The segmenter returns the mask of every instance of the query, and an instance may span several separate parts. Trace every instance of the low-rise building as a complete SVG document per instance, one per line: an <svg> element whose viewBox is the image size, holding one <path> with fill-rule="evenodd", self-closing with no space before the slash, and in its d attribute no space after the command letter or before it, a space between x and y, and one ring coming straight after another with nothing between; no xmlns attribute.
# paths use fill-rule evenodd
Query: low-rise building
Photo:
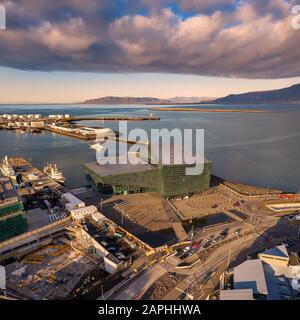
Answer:
<svg viewBox="0 0 300 320"><path fill-rule="evenodd" d="M265 278L262 261L259 259L254 260L247 260L238 266L234 268L234 289L252 289L254 295L268 295L268 290Z"/></svg>
<svg viewBox="0 0 300 320"><path fill-rule="evenodd" d="M36 128L43 128L45 127L45 123L42 121L34 121L30 123L31 127Z"/></svg>
<svg viewBox="0 0 300 320"><path fill-rule="evenodd" d="M74 194L69 193L65 193L61 196L68 202L65 205L66 209L70 212L73 210L86 207L85 206L85 203L73 195Z"/></svg>
<svg viewBox="0 0 300 320"><path fill-rule="evenodd" d="M220 300L253 300L253 290L251 289L236 289L234 290L221 290L220 293Z"/></svg>
<svg viewBox="0 0 300 320"><path fill-rule="evenodd" d="M289 255L285 246L284 245L280 245L270 249L266 250L258 255L260 260L271 265L284 266L288 266L289 262Z"/></svg>
<svg viewBox="0 0 300 320"><path fill-rule="evenodd" d="M92 206L85 207L77 209L71 210L71 215L74 220L81 221L85 219L87 217L91 217L93 214L98 213L97 209L96 207L92 205Z"/></svg>
<svg viewBox="0 0 300 320"><path fill-rule="evenodd" d="M290 256L284 245L282 245L266 250L258 255L258 259L248 260L239 265L233 269L233 290L220 290L220 300L247 300L251 299L251 292L254 299L283 300L300 299L300 265L296 263L299 261L298 256L293 260L293 264L290 264Z"/></svg>

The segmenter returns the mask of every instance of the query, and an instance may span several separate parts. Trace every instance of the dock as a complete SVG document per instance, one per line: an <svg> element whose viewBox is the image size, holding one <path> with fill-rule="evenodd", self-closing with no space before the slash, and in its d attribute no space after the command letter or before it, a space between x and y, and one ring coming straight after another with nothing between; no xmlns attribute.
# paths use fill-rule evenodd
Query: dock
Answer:
<svg viewBox="0 0 300 320"><path fill-rule="evenodd" d="M159 121L160 119L160 117L152 116L145 117L133 116L96 116L92 117L71 117L67 119L64 119L65 122L82 121Z"/></svg>
<svg viewBox="0 0 300 320"><path fill-rule="evenodd" d="M61 185L52 179L43 172L37 168L33 167L28 161L21 157L13 157L8 159L10 164L14 169L17 175L21 175L24 182L30 183L35 190L43 190L45 187L58 190L63 189ZM18 188L18 192L20 196L25 196L30 195L28 188Z"/></svg>
<svg viewBox="0 0 300 320"><path fill-rule="evenodd" d="M87 140L94 140L98 137L97 136L96 134L83 135L79 133L68 131L61 130L57 128L53 128L49 126L47 126L46 125L45 130L55 133L57 133L63 135L70 136L78 139Z"/></svg>

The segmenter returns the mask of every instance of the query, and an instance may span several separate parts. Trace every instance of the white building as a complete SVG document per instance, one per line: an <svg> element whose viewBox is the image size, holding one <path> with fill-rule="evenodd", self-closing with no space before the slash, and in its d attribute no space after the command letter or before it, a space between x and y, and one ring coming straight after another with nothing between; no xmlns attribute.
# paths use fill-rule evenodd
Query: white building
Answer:
<svg viewBox="0 0 300 320"><path fill-rule="evenodd" d="M242 301L249 300L254 300L253 296L253 292L252 289L237 289L235 290L220 290L220 300L231 300L229 301L236 300L244 300Z"/></svg>
<svg viewBox="0 0 300 320"><path fill-rule="evenodd" d="M288 266L289 262L289 255L287 250L285 246L284 245L280 245L270 249L266 250L258 255L259 259L262 261L271 265L284 266Z"/></svg>
<svg viewBox="0 0 300 320"><path fill-rule="evenodd" d="M91 218L96 222L100 224L104 221L102 220L104 220L108 219L102 214L98 211L95 211L97 212L92 213Z"/></svg>
<svg viewBox="0 0 300 320"><path fill-rule="evenodd" d="M35 121L30 123L31 127L36 128L43 128L45 127L45 123L42 121Z"/></svg>
<svg viewBox="0 0 300 320"><path fill-rule="evenodd" d="M85 207L77 209L71 210L71 215L74 220L79 220L79 221L83 220L87 217L89 217L93 215L95 213L97 213L97 208L94 206L87 206L89 207Z"/></svg>
<svg viewBox="0 0 300 320"><path fill-rule="evenodd" d="M71 211L76 209L83 208L85 207L85 203L73 195L74 194L69 193L65 193L64 195L63 193L63 197L67 202L65 206L68 211L71 212Z"/></svg>
<svg viewBox="0 0 300 320"><path fill-rule="evenodd" d="M247 260L238 266L234 268L234 289L252 289L253 294L260 295L268 295L268 290L264 273L263 264L259 258L254 260Z"/></svg>

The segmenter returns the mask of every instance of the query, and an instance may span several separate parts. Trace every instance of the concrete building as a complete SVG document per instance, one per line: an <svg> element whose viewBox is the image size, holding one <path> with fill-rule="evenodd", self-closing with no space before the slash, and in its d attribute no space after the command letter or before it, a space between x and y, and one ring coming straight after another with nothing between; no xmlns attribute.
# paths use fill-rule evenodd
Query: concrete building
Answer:
<svg viewBox="0 0 300 320"><path fill-rule="evenodd" d="M279 300L283 300L300 299L300 265L295 263L299 259L293 259L293 265L289 264L290 259L289 254L284 246L282 245L266 250L258 255L258 259L248 260L233 269L233 290L220 290L220 300L249 300L251 297L251 291L254 299Z"/></svg>
<svg viewBox="0 0 300 320"><path fill-rule="evenodd" d="M43 128L45 127L45 123L42 121L34 121L30 123L31 127L36 128Z"/></svg>
<svg viewBox="0 0 300 320"><path fill-rule="evenodd" d="M268 290L265 278L262 261L258 259L253 260L247 260L238 266L234 268L234 289L252 289L254 295L263 295L267 296Z"/></svg>
<svg viewBox="0 0 300 320"><path fill-rule="evenodd" d="M221 290L220 293L220 300L254 300L253 295L253 290L251 289L238 289L234 290Z"/></svg>
<svg viewBox="0 0 300 320"><path fill-rule="evenodd" d="M65 205L66 209L70 212L73 210L86 207L85 206L85 203L73 195L74 194L68 193L66 193L62 195L63 199L64 199L68 202Z"/></svg>
<svg viewBox="0 0 300 320"><path fill-rule="evenodd" d="M106 219L107 219L104 215L97 211L96 211L91 214L91 218L97 223L100 224Z"/></svg>
<svg viewBox="0 0 300 320"><path fill-rule="evenodd" d="M282 266L288 266L289 262L289 255L285 246L284 245L280 245L270 249L266 250L258 255L260 260L266 263L271 265Z"/></svg>
<svg viewBox="0 0 300 320"><path fill-rule="evenodd" d="M75 209L70 211L71 213L72 218L75 220L81 221L88 217L92 216L93 214L98 212L97 208L94 206L87 206L89 207L78 208L80 209Z"/></svg>
<svg viewBox="0 0 300 320"><path fill-rule="evenodd" d="M88 223L88 224L85 225L85 229L81 228L81 238L83 243L91 249L88 250L93 250L95 255L98 257L103 259L105 271L111 274L122 268L123 267L124 263L111 253L103 246L102 241L98 238L100 231L92 225Z"/></svg>

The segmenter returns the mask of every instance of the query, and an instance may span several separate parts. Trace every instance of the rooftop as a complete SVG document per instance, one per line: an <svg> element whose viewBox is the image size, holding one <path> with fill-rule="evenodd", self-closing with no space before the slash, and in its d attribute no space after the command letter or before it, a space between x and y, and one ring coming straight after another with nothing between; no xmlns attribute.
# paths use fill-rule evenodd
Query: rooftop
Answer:
<svg viewBox="0 0 300 320"><path fill-rule="evenodd" d="M299 289L293 288L292 281L295 279L300 279L300 270L299 266L278 266L270 265L266 263L263 263L263 267L268 288L268 300L290 300L295 296L299 295Z"/></svg>
<svg viewBox="0 0 300 320"><path fill-rule="evenodd" d="M251 289L236 289L234 290L221 290L220 293L220 300L253 300L253 290Z"/></svg>
<svg viewBox="0 0 300 320"><path fill-rule="evenodd" d="M141 159L141 163L137 164L128 163L126 164L101 164L101 165L97 162L90 162L85 164L85 167L102 176L107 176L121 174L133 173L143 171L153 170L154 168L153 166L149 164L145 161Z"/></svg>
<svg viewBox="0 0 300 320"><path fill-rule="evenodd" d="M263 265L261 259L257 259L253 260L247 260L238 266L234 268L234 289L252 289L254 294L261 294L266 295L268 294L268 290L264 273Z"/></svg>
<svg viewBox="0 0 300 320"><path fill-rule="evenodd" d="M0 207L5 206L11 203L17 202L18 200L17 196L13 187L9 179L7 178L0 178Z"/></svg>
<svg viewBox="0 0 300 320"><path fill-rule="evenodd" d="M279 245L281 246L277 246L270 249L268 249L262 252L261 254L265 255L274 256L278 257L289 258L289 255L285 246L283 245Z"/></svg>

